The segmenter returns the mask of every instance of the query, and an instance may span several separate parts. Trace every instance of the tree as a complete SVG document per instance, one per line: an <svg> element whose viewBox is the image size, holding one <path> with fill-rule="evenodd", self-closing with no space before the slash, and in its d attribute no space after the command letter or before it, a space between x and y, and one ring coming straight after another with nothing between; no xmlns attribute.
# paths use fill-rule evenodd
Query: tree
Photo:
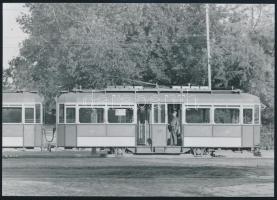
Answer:
<svg viewBox="0 0 277 200"><path fill-rule="evenodd" d="M60 90L71 89L79 85L85 88L102 88L112 84L125 84L127 79L133 79L166 85L186 85L190 83L196 85L207 85L207 64L205 10L205 4L68 4L29 3L25 5L30 9L30 14L23 15L18 20L24 32L29 33L29 38L24 41L20 50L20 56L10 62L10 67L5 76L12 77L14 85L19 88L36 88L51 102ZM263 118L266 123L273 120L274 58L274 8L270 5L222 5L212 4L210 8L210 25L212 84L212 88L238 88L259 96L270 112L263 113Z"/></svg>
<svg viewBox="0 0 277 200"><path fill-rule="evenodd" d="M274 42L273 7L266 5L254 5L248 6L242 5L238 6L234 9L230 9L230 5L218 8L219 13L227 13L224 17L220 19L219 23L213 22L212 29L214 41L212 45L212 51L213 87L222 87L224 88L233 86L247 92L251 93L260 97L263 104L264 104L268 107L262 112L263 116L263 123L268 123L273 122L273 116L274 104L273 100L274 88L274 55ZM258 9L258 15L255 20L253 16L253 10ZM212 16L220 16L216 14ZM269 28L264 29L265 26Z"/></svg>

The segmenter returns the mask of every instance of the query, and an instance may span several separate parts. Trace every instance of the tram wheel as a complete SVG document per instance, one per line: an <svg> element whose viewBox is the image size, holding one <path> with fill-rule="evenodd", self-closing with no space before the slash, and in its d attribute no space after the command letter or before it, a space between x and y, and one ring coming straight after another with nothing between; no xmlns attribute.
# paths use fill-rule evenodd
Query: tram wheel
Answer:
<svg viewBox="0 0 277 200"><path fill-rule="evenodd" d="M259 149L259 147L255 147L253 152L254 156L261 157L260 147Z"/></svg>
<svg viewBox="0 0 277 200"><path fill-rule="evenodd" d="M192 152L195 157L198 156L203 156L206 151L206 148L195 147L197 148L192 148Z"/></svg>

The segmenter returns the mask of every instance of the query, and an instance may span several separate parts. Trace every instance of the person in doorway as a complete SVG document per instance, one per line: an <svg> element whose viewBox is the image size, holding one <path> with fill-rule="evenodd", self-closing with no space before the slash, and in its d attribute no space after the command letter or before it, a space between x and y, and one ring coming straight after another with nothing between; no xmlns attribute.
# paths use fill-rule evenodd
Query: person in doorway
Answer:
<svg viewBox="0 0 277 200"><path fill-rule="evenodd" d="M177 137L180 133L180 125L179 118L177 116L177 112L175 109L172 114L172 119L170 123L170 145L177 145Z"/></svg>

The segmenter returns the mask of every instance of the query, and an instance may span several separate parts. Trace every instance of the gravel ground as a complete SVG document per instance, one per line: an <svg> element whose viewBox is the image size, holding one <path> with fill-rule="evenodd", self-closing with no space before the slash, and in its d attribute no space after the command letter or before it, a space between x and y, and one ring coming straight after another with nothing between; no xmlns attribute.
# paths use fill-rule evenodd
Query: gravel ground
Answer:
<svg viewBox="0 0 277 200"><path fill-rule="evenodd" d="M21 196L121 196L273 196L274 174L274 165L273 152L262 152L263 157L259 158L244 154L225 151L217 153L225 157L207 158L195 158L188 155L144 155L100 158L98 157L67 157L63 158L59 157L20 157L2 159L2 195ZM80 156L82 152L70 152Z"/></svg>

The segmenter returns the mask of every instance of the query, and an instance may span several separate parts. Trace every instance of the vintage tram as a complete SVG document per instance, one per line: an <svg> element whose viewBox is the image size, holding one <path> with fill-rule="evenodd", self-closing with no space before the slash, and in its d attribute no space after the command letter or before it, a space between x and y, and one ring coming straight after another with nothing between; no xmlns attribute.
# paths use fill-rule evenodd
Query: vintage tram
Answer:
<svg viewBox="0 0 277 200"><path fill-rule="evenodd" d="M113 147L134 148L136 152L143 148L147 148L154 152L157 148L170 149L171 147L178 148L191 148L193 151L198 150L202 151L206 149L224 148L235 149L246 149L251 150L259 146L260 140L261 103L258 97L250 94L244 93L239 90L210 90L204 87L190 87L174 86L171 88L144 88L140 86L128 87L111 87L104 90L77 90L63 93L56 99L57 146L67 148L78 147L99 147L106 148ZM176 144L172 145L170 141L170 131L168 125L172 119L172 113L176 111L180 126L180 135Z"/></svg>
<svg viewBox="0 0 277 200"><path fill-rule="evenodd" d="M3 99L2 100L2 147L21 147L28 148L39 147L41 146L42 130L43 125L42 120L43 98L35 92L31 92L17 91L18 92L10 91L4 91L2 94Z"/></svg>

